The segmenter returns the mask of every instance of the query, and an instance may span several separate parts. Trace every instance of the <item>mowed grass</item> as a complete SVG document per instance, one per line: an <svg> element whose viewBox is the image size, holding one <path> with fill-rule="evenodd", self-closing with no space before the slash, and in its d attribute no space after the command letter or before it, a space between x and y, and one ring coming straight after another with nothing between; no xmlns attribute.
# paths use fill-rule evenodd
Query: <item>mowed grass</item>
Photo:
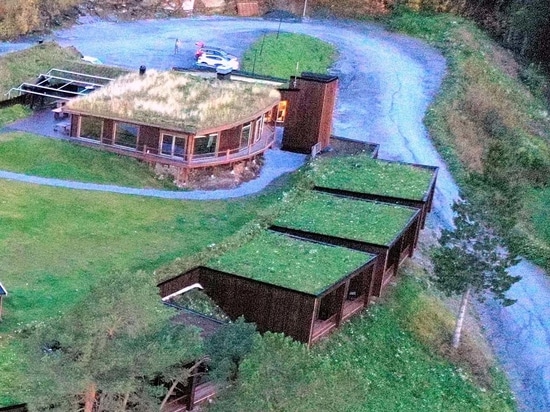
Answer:
<svg viewBox="0 0 550 412"><path fill-rule="evenodd" d="M333 64L337 57L336 48L332 45L315 38L306 35L286 33L270 33L264 35L245 52L242 61L242 70L258 74L271 76L286 79L293 75L299 75L303 72L326 73L328 68Z"/></svg>
<svg viewBox="0 0 550 412"><path fill-rule="evenodd" d="M281 335L269 334L258 340L253 351L241 365L240 378L234 387L207 409L214 412L237 411L298 411L303 412L326 411L422 412L514 411L514 402L500 373L495 373L489 389L477 387L463 367L451 364L421 342L418 336L407 327L404 321L415 322L416 316L438 319L442 315L434 310L427 314L418 312L416 308L423 303L424 298L411 279L401 279L398 289L390 301L370 308L360 316L354 318L326 340L310 349ZM423 312L430 308L424 305Z"/></svg>
<svg viewBox="0 0 550 412"><path fill-rule="evenodd" d="M177 190L171 179L159 180L152 169L147 164L132 158L101 151L58 140L50 139L23 132L13 132L0 135L0 169L36 176L68 180L133 187L142 187Z"/></svg>
<svg viewBox="0 0 550 412"><path fill-rule="evenodd" d="M18 333L24 326L63 314L99 277L112 276L114 271L121 269L142 269L150 271L152 276L155 269L179 257L185 258L205 249L208 245L221 242L256 216L256 211L264 208L276 194L244 199L207 202L176 201L47 187L0 180L0 266L2 270L0 280L10 292L4 303L3 320L0 324L0 406L23 401L18 356Z"/></svg>

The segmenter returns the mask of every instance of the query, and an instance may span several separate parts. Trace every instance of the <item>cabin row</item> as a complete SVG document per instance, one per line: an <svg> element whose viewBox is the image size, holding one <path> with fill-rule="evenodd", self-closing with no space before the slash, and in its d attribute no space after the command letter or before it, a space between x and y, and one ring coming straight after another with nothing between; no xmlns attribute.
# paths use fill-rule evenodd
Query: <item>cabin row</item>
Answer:
<svg viewBox="0 0 550 412"><path fill-rule="evenodd" d="M275 219L272 226L248 242L203 265L159 284L160 294L165 297L199 283L207 295L233 320L243 315L248 322L254 322L260 332L281 332L310 346L342 324L347 319L367 306L375 297L379 297L396 274L401 263L413 254L419 235L432 204L438 168L355 156L331 158L321 156L312 163L314 189L303 194ZM407 175L409 184L399 183L399 174ZM357 179L339 174L347 168ZM370 192L361 186L371 179Z"/></svg>

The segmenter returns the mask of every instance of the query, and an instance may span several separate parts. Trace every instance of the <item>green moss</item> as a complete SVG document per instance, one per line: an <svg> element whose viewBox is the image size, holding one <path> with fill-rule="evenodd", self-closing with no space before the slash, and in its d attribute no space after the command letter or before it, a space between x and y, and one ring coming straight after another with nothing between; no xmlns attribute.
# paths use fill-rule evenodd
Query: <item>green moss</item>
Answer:
<svg viewBox="0 0 550 412"><path fill-rule="evenodd" d="M353 199L315 192L311 192L306 194L291 205L288 210L276 219L275 224L280 226L307 231L321 233L327 235L382 245L388 245L396 238L416 212L416 210L401 206Z"/></svg>
<svg viewBox="0 0 550 412"><path fill-rule="evenodd" d="M373 159L367 155L362 154L354 156L319 158L312 164L313 178L315 185L332 188L336 188L350 191L375 194L417 200L422 200L428 192L434 173L433 169L395 162Z"/></svg>
<svg viewBox="0 0 550 412"><path fill-rule="evenodd" d="M354 251L349 249L300 240L271 232L265 231L249 242L234 250L229 251L221 256L207 263L207 267L311 294L318 294L354 270L371 260L373 256L365 253Z"/></svg>

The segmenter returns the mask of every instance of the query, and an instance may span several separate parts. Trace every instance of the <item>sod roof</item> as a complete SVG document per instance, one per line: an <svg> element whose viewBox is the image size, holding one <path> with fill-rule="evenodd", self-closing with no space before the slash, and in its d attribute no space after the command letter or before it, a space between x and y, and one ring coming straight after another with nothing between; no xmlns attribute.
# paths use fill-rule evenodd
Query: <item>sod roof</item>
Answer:
<svg viewBox="0 0 550 412"><path fill-rule="evenodd" d="M409 207L349 198L312 191L310 191L288 208L286 212L279 216L274 223L275 225L310 232L381 245L389 245L403 230L417 211Z"/></svg>
<svg viewBox="0 0 550 412"><path fill-rule="evenodd" d="M81 61L81 54L73 47L62 47L53 42L47 42L24 50L10 53L0 56L0 101L9 99L9 95L4 95L12 88L17 87L25 82L33 82L41 73L45 73L49 70L53 68L78 72L99 76L113 78L127 72L127 70L101 65L94 65Z"/></svg>
<svg viewBox="0 0 550 412"><path fill-rule="evenodd" d="M269 231L264 231L249 242L236 249L226 252L222 256L208 262L206 266L210 268L271 284L316 295L331 286L350 273L370 261L375 256L349 249L296 239Z"/></svg>
<svg viewBox="0 0 550 412"><path fill-rule="evenodd" d="M373 159L367 155L363 155L349 156L318 158L312 164L313 171L312 176L315 185L319 186L356 192L388 196L399 198L417 200L423 200L429 191L431 182L436 172L435 168L377 159Z"/></svg>
<svg viewBox="0 0 550 412"><path fill-rule="evenodd" d="M159 72L150 69L143 75L132 73L118 78L106 86L86 96L71 100L67 105L68 109L96 116L121 119L131 122L153 125L170 129L193 133L216 128L228 124L234 124L241 119L250 119L253 115L278 103L280 96L278 91L268 86L258 84L199 77L176 72Z"/></svg>

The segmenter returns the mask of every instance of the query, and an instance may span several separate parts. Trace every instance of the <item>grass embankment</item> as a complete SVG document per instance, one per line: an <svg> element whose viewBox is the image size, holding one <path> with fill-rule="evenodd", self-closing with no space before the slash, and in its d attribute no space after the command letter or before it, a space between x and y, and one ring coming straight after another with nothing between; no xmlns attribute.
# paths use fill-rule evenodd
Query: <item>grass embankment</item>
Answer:
<svg viewBox="0 0 550 412"><path fill-rule="evenodd" d="M242 70L259 74L286 79L294 75L299 75L303 72L326 73L328 68L333 64L337 56L335 47L318 39L306 35L286 33L271 33L265 35L244 53L242 61Z"/></svg>
<svg viewBox="0 0 550 412"><path fill-rule="evenodd" d="M135 159L80 146L61 141L39 137L28 133L14 132L0 135L0 169L37 176L103 184L112 184L131 187L142 187L178 190L170 179L166 180L159 180L147 165L139 162Z"/></svg>
<svg viewBox="0 0 550 412"><path fill-rule="evenodd" d="M340 331L308 351L304 346L278 335L268 334L258 340L254 349L241 366L239 380L235 387L222 395L208 410L215 411L237 410L242 411L317 411L321 410L344 411L511 411L515 408L506 384L499 375L489 371L489 362L475 345L469 345L470 362L452 364L437 353L441 342L450 340L452 319L441 303L424 294L413 278L404 278L387 302L373 307L344 325ZM485 373L473 380L471 370L481 366Z"/></svg>
<svg viewBox="0 0 550 412"><path fill-rule="evenodd" d="M533 95L520 79L533 86L532 69L523 70L504 49L500 48L470 22L451 15L423 15L402 10L391 19L390 25L395 29L426 40L441 50L448 62L448 74L438 97L427 113L426 122L437 145L467 195L486 210L492 211L493 222L500 227L514 250L550 270L550 214L542 212L550 202L550 117L544 102Z"/></svg>

